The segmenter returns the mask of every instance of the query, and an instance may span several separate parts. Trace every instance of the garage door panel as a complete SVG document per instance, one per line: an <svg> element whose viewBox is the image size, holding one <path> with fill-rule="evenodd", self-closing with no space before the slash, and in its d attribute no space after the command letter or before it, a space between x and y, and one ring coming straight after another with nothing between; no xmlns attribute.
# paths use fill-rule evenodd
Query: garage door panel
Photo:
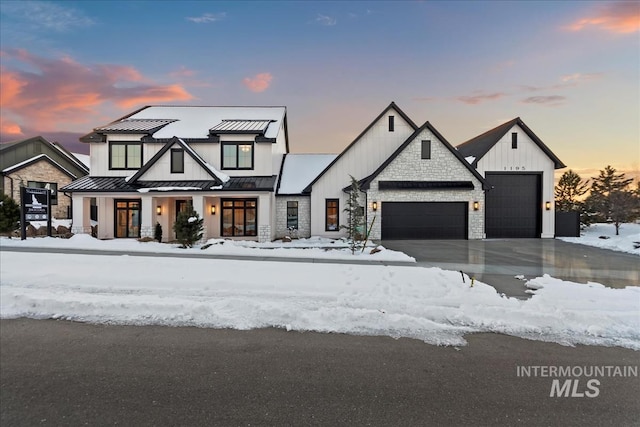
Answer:
<svg viewBox="0 0 640 427"><path fill-rule="evenodd" d="M467 202L382 202L382 239L467 239L468 207Z"/></svg>
<svg viewBox="0 0 640 427"><path fill-rule="evenodd" d="M487 182L493 187L486 195L486 234L488 238L535 238L540 237L541 231L541 174L508 174L486 173Z"/></svg>

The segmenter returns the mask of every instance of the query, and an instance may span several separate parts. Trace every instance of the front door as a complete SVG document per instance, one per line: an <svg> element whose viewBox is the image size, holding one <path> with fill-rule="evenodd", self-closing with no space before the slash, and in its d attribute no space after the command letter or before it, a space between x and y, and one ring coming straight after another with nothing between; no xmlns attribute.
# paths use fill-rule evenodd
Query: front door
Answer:
<svg viewBox="0 0 640 427"><path fill-rule="evenodd" d="M140 233L141 217L140 213L141 207L141 199L136 200L116 200L115 225L115 238L140 238Z"/></svg>

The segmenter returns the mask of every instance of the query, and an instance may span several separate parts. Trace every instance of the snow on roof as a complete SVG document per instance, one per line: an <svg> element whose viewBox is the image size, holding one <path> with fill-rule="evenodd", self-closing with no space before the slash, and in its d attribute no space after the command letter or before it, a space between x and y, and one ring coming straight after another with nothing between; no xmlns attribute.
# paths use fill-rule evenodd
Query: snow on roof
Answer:
<svg viewBox="0 0 640 427"><path fill-rule="evenodd" d="M301 194L306 186L313 181L319 173L320 173L338 156L335 154L288 154L285 158L278 194Z"/></svg>
<svg viewBox="0 0 640 427"><path fill-rule="evenodd" d="M75 157L83 164L88 168L90 168L90 156L85 154L76 153L72 153L74 157Z"/></svg>
<svg viewBox="0 0 640 427"><path fill-rule="evenodd" d="M208 138L209 130L220 124L225 120L264 120L272 121L263 135L268 138L273 138L277 136L286 111L286 107L225 107L203 106L150 106L134 114L126 119L175 119L176 121L166 125L153 134L153 138L169 138L176 136L183 138Z"/></svg>
<svg viewBox="0 0 640 427"><path fill-rule="evenodd" d="M467 156L466 158L465 156L465 160L470 164L474 164L472 163L474 162L476 158L473 156Z"/></svg>

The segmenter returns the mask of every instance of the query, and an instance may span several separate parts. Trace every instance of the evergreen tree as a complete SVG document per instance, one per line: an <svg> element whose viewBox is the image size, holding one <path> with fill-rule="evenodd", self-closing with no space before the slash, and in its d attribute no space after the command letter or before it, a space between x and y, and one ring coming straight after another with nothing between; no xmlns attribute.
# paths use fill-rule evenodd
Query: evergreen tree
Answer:
<svg viewBox="0 0 640 427"><path fill-rule="evenodd" d="M8 195L2 194L0 198L0 232L11 232L17 229L19 225L20 217L20 209L17 203L10 197Z"/></svg>
<svg viewBox="0 0 640 427"><path fill-rule="evenodd" d="M585 201L586 209L591 218L591 222L606 222L610 221L615 223L617 232L620 223L631 220L635 209L629 205L629 197L633 198L633 195L626 189L633 180L632 178L626 178L624 173L617 174L616 169L610 166L606 166L605 169L600 171L599 176L593 179L589 195Z"/></svg>
<svg viewBox="0 0 640 427"><path fill-rule="evenodd" d="M347 214L348 220L348 225L342 225L341 228L346 229L348 234L349 246L353 254L358 249L362 248L365 240L365 223L364 208L360 203L360 186L358 181L351 175L351 185L349 191L349 196L344 210Z"/></svg>
<svg viewBox="0 0 640 427"><path fill-rule="evenodd" d="M556 210L562 212L579 211L583 211L584 203L578 199L589 191L588 181L583 181L579 175L573 171L569 170L563 174L555 188L555 198Z"/></svg>
<svg viewBox="0 0 640 427"><path fill-rule="evenodd" d="M189 203L184 211L179 213L173 227L174 231L175 231L177 240L181 243L181 248L186 248L191 247L202 238L204 229L203 220L193 208L191 204Z"/></svg>

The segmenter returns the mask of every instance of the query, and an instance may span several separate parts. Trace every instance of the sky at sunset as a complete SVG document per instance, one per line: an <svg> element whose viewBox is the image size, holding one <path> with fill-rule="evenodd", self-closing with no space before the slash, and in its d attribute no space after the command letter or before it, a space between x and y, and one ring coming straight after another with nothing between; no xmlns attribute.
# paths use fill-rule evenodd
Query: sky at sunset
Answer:
<svg viewBox="0 0 640 427"><path fill-rule="evenodd" d="M0 1L0 83L0 140L4 142L42 135L76 152L88 152L88 146L77 141L79 136L146 105L282 105L287 107L291 152L341 152L392 100L419 125L428 120L455 146L491 128L519 116L568 167L587 177L608 164L635 177L640 169L640 2L504 1L285 2L133 1Z"/></svg>

